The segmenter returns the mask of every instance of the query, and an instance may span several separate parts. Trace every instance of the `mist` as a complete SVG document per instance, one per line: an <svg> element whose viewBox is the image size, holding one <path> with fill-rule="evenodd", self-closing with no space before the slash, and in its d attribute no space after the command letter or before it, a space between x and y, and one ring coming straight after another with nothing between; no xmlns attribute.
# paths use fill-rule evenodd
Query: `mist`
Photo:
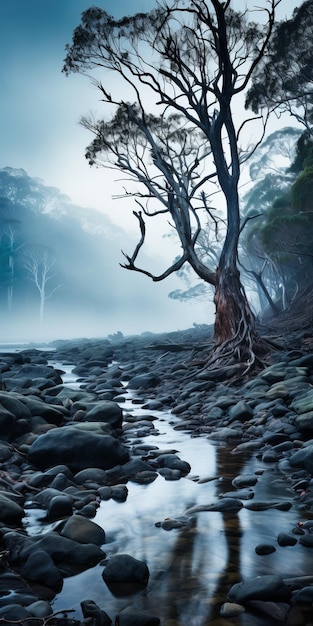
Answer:
<svg viewBox="0 0 313 626"><path fill-rule="evenodd" d="M121 249L131 255L138 239L122 227L115 224L106 215L91 208L85 208L75 205L58 189L45 186L40 180L30 177L25 170L7 167L0 170L0 247L1 261L0 290L1 342L48 341L59 338L90 337L103 337L120 332L124 335L139 334L143 332L164 332L189 328L195 323L213 323L212 305L182 303L171 300L167 295L172 290L182 285L177 276L159 283L153 283L147 276L121 268L124 258ZM173 258L175 254L175 241L165 241L164 254L144 252L141 256L141 262L144 267L161 271L169 257Z"/></svg>

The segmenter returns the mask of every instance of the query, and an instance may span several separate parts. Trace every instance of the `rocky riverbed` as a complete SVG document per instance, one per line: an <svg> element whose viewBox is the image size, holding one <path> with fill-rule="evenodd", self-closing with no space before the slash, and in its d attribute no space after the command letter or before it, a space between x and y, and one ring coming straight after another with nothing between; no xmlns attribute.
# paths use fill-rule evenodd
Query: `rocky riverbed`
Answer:
<svg viewBox="0 0 313 626"><path fill-rule="evenodd" d="M287 337L270 337L272 350L264 369L252 376L237 380L235 368L207 368L204 355L210 340L209 328L162 335L144 335L137 337L54 342L43 349L26 345L20 351L8 350L0 353L0 531L1 535L0 572L0 622L4 624L66 625L171 626L185 625L272 624L309 625L313 621L313 351L310 333L295 333ZM177 514L166 518L162 510L154 525L161 533L175 533L183 548L177 551L175 573L186 567L186 553L206 515L218 515L223 524L228 564L215 587L214 600L209 598L210 584L207 580L207 607L196 601L193 615L176 617L161 606L167 601L154 589L155 581L151 581L151 563L119 550L110 553L105 527L96 520L102 502L111 500L122 505L127 502L130 483L151 487L157 479L182 484L186 477L200 485L215 481L215 492L207 492L210 498L180 509L177 502ZM156 436L153 445L149 436L157 431L159 415L172 415L174 432L187 432L191 441L207 439L216 447L217 461L214 476L193 476L191 464L175 449L160 449ZM100 566L102 579L114 598L123 598L123 606L117 601L115 610L91 599L80 590L81 617L72 616L66 607L52 608L66 580ZM256 566L249 569L258 575L243 576L238 565L239 544L244 542L242 528L253 515L257 537L257 525L267 525L273 512L278 512L278 527L260 535L267 539L252 546ZM40 512L41 528L35 533L29 524L32 510ZM126 409L127 394L131 394L132 403L141 407L139 416ZM72 386L65 383L65 372L70 368L79 381ZM172 575L171 598L179 595L179 578ZM268 560L280 552L280 561ZM190 586L190 594L197 594L197 588Z"/></svg>

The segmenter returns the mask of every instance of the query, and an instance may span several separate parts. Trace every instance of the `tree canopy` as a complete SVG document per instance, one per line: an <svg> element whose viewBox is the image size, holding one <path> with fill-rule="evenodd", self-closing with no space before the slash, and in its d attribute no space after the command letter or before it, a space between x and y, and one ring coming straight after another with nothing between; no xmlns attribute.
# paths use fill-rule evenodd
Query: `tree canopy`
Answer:
<svg viewBox="0 0 313 626"><path fill-rule="evenodd" d="M313 61L312 46L308 44L312 40L313 18L313 0L306 0L301 6L295 9L291 18L276 24L273 33L271 44L252 79L252 85L248 92L245 105L256 113L264 109L274 110L278 113L288 112L311 133L313 118Z"/></svg>

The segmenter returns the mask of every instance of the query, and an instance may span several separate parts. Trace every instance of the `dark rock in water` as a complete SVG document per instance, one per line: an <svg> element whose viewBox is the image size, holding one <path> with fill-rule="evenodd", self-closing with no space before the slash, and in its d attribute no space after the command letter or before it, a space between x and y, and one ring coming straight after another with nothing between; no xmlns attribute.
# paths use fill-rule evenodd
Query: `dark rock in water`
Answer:
<svg viewBox="0 0 313 626"><path fill-rule="evenodd" d="M182 475L186 475L190 472L191 468L189 463L180 459L176 454L162 454L157 457L156 461L158 468L167 468L180 471Z"/></svg>
<svg viewBox="0 0 313 626"><path fill-rule="evenodd" d="M241 488L250 487L254 486L257 482L258 478L253 473L252 475L248 474L246 475L240 475L235 477L232 481L232 485L236 488Z"/></svg>
<svg viewBox="0 0 313 626"><path fill-rule="evenodd" d="M242 488L244 489L239 489L235 491L231 491L220 494L222 498L228 497L232 498L237 498L241 500L249 500L254 498L254 493L252 489L246 489Z"/></svg>
<svg viewBox="0 0 313 626"><path fill-rule="evenodd" d="M165 480L172 481L178 480L182 477L182 473L177 469L173 469L165 467L159 469L159 473Z"/></svg>
<svg viewBox="0 0 313 626"><path fill-rule="evenodd" d="M283 510L288 511L292 506L291 502L285 501L281 502L261 501L256 501L249 503L245 504L245 508L249 510L260 511L271 509Z"/></svg>
<svg viewBox="0 0 313 626"><path fill-rule="evenodd" d="M130 479L134 482L135 482L139 484L148 484L154 481L158 476L157 472L156 472L149 470L143 470L145 471L138 472Z"/></svg>
<svg viewBox="0 0 313 626"><path fill-rule="evenodd" d="M260 544L256 546L255 549L256 554L261 555L267 555L272 553L276 551L276 549L273 545L269 544Z"/></svg>
<svg viewBox="0 0 313 626"><path fill-rule="evenodd" d="M309 585L304 587L298 591L295 592L292 596L292 603L295 604L300 604L307 603L311 605L312 607L313 601L313 586Z"/></svg>
<svg viewBox="0 0 313 626"><path fill-rule="evenodd" d="M237 603L244 603L253 600L262 600L267 601L272 600L278 602L289 602L291 597L291 591L279 576L273 575L266 575L262 576L259 576L245 580L232 586L228 594L228 600Z"/></svg>
<svg viewBox="0 0 313 626"><path fill-rule="evenodd" d="M120 464L121 465L127 462L129 458L129 454L125 446L118 442L118 440L109 435L100 435L80 430L73 427L65 427L54 429L38 437L30 447L28 454L28 459L30 463L42 469L50 467L57 464L65 464L72 470L78 471L82 469L93 467L98 467L104 469L108 469Z"/></svg>
<svg viewBox="0 0 313 626"><path fill-rule="evenodd" d="M156 527L161 528L167 531L184 528L186 529L191 528L195 525L196 521L196 517L188 517L184 516L176 519L170 518L165 518L163 521L154 523Z"/></svg>
<svg viewBox="0 0 313 626"><path fill-rule="evenodd" d="M92 626L111 626L112 621L105 611L101 610L93 600L88 599L81 602L81 607L84 618L92 618Z"/></svg>
<svg viewBox="0 0 313 626"><path fill-rule="evenodd" d="M307 535L302 535L299 540L300 544L306 547L313 547L313 534L309 534Z"/></svg>
<svg viewBox="0 0 313 626"><path fill-rule="evenodd" d="M296 544L298 542L297 541L296 537L293 536L283 532L282 532L278 534L277 538L277 542L279 546L283 547L288 546L292 546Z"/></svg>
<svg viewBox="0 0 313 626"><path fill-rule="evenodd" d="M116 617L115 622L116 626L159 626L161 622L159 618L155 616L149 614L145 612L141 612L130 609L126 609L119 613Z"/></svg>
<svg viewBox="0 0 313 626"><path fill-rule="evenodd" d="M120 554L111 557L105 567L102 574L103 579L107 582L112 582L117 583L121 582L137 583L145 585L148 583L149 575L149 569L145 562L138 560L127 554Z"/></svg>
<svg viewBox="0 0 313 626"><path fill-rule="evenodd" d="M63 578L59 570L54 563L53 559L51 557L46 551L35 548L33 552L29 556L26 561L26 562L21 571L22 576L28 581L35 582L50 588L57 592L61 591L63 584Z"/></svg>
<svg viewBox="0 0 313 626"><path fill-rule="evenodd" d="M207 511L228 513L229 512L235 513L239 511L243 507L243 503L239 499L233 498L221 498L221 499L212 504L206 505L197 505L188 509L185 513L189 515L198 512Z"/></svg>
<svg viewBox="0 0 313 626"><path fill-rule="evenodd" d="M85 567L96 564L105 557L105 553L97 546L93 544L82 544L69 538L60 536L57 532L51 531L41 536L36 536L31 538L30 542L24 543L19 552L19 556L22 561L27 559L35 550L42 550L48 553L56 565L60 564L63 568L74 566L81 566Z"/></svg>
<svg viewBox="0 0 313 626"><path fill-rule="evenodd" d="M105 542L105 532L98 524L79 515L74 515L68 519L61 532L61 536L63 536L83 544L91 543L100 546Z"/></svg>

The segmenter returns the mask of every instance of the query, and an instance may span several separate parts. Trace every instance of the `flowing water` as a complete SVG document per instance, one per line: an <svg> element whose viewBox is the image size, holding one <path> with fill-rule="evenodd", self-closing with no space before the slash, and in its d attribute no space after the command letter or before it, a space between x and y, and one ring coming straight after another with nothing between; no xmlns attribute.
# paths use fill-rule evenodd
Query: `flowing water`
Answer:
<svg viewBox="0 0 313 626"><path fill-rule="evenodd" d="M139 438L134 430L130 438L130 445L147 444L155 446L162 450L176 450L179 457L191 464L191 473L177 481L166 480L159 475L155 481L146 485L128 481L128 496L126 502L102 501L93 520L106 530L106 541L103 548L108 557L118 553L126 553L146 562L150 572L149 584L145 590L132 595L114 595L102 578L103 565L99 565L79 574L65 579L63 588L53 602L53 611L72 610L71 617L82 618L80 602L85 599L92 599L113 618L127 606L159 616L162 626L197 626L216 625L264 626L278 623L270 617L249 611L236 617L228 618L220 616L220 607L225 602L230 586L244 578L267 574L278 574L286 578L311 574L313 570L313 551L298 544L293 547L280 547L276 540L279 531L290 533L302 518L294 504L289 511L275 510L253 511L243 508L238 513L200 512L193 515L189 527L167 531L155 524L167 518L180 518L189 507L217 502L218 496L235 490L231 483L232 478L242 474L257 475L258 481L253 488L254 500L275 502L292 501L295 492L291 492L287 476L280 473L274 465L261 463L254 455L232 453L234 446L222 442L213 444L205 435L199 436L174 428L181 420L168 412L153 411L155 428L149 435ZM26 524L29 534L48 531L50 527L37 520L42 513L30 509ZM134 403L132 394L128 393L122 406L124 414L143 415L152 414ZM74 387L78 385L69 367L54 363L54 367L65 370L64 383ZM262 543L275 545L276 551L271 554L260 556L255 553L255 547ZM244 505L253 500L243 500Z"/></svg>

